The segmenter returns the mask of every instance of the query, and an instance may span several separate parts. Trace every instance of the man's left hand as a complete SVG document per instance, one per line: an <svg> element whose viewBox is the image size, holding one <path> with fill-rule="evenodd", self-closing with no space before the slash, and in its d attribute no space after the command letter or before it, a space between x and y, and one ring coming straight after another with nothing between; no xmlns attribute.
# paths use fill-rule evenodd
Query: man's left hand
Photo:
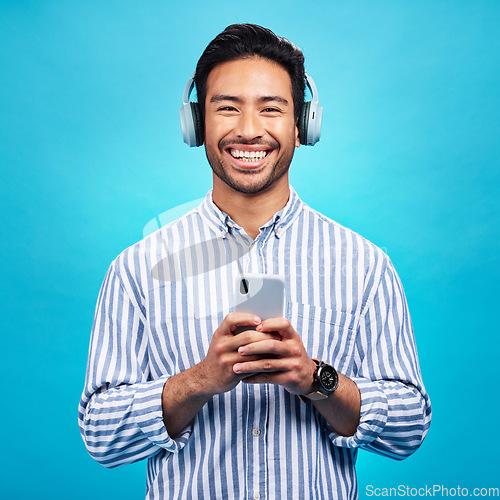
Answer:
<svg viewBox="0 0 500 500"><path fill-rule="evenodd" d="M233 367L233 371L238 374L253 373L242 382L256 384L267 383L280 385L293 394L306 394L312 391L313 377L316 366L315 362L308 356L301 338L286 318L272 318L264 321L256 327L257 331L268 332L277 332L283 340L266 339L241 346L238 351L241 356L263 356L261 359L236 363Z"/></svg>

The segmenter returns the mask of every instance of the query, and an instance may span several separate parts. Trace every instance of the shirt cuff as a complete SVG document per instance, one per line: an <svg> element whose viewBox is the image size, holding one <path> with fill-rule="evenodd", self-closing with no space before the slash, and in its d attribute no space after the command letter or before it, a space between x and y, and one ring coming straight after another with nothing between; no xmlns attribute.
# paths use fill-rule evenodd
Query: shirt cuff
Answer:
<svg viewBox="0 0 500 500"><path fill-rule="evenodd" d="M155 381L140 385L134 396L132 407L132 411L138 426L150 441L154 444L170 452L177 453L184 447L192 433L192 426L186 427L179 436L174 439L170 437L163 421L162 400L163 387L169 376L164 376Z"/></svg>
<svg viewBox="0 0 500 500"><path fill-rule="evenodd" d="M363 378L351 378L357 386L361 396L360 421L355 434L347 437L338 434L328 425L330 430L329 435L333 444L340 447L355 448L369 444L377 438L384 429L387 422L388 408L388 402L386 394L379 387L377 383Z"/></svg>

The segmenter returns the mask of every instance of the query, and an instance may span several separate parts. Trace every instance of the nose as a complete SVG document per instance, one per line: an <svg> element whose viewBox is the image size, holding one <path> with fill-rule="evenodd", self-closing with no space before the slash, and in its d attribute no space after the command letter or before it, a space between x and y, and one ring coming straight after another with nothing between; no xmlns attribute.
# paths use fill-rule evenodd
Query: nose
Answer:
<svg viewBox="0 0 500 500"><path fill-rule="evenodd" d="M255 110L246 110L241 113L239 117L235 128L235 132L237 136L248 140L252 140L261 137L265 134L263 123L261 118Z"/></svg>

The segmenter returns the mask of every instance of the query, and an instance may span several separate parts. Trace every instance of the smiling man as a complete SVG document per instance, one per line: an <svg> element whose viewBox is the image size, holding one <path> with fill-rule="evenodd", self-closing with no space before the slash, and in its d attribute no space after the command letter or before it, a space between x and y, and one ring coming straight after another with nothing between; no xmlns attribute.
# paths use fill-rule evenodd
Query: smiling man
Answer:
<svg viewBox="0 0 500 500"><path fill-rule="evenodd" d="M148 457L147 498L357 498L355 463L359 447L400 460L418 449L430 425L430 403L421 379L412 328L402 286L389 258L370 242L305 205L289 184L288 173L296 146L307 142L303 136L305 72L302 52L290 42L256 25L231 25L208 45L197 65L195 79L199 101L192 116L213 173L213 186L200 206L125 251L112 263L101 289L94 322L85 387L79 413L81 431L91 456L110 468ZM240 272L281 275L285 281L285 316L263 320L251 314L231 312L235 276ZM152 271L168 250L180 251L174 279L156 280ZM220 263L214 270L204 264L209 257ZM238 326L250 326L254 329L233 335ZM204 253L192 250L203 243Z"/></svg>

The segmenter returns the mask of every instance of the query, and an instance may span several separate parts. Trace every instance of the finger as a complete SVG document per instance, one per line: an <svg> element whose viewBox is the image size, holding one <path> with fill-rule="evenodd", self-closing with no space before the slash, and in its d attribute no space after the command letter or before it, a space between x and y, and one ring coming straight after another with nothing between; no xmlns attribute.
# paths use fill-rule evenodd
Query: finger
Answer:
<svg viewBox="0 0 500 500"><path fill-rule="evenodd" d="M239 344L242 345L250 344L264 340L274 340L281 341L282 337L278 333L273 331L267 332L260 331L253 329L254 330L249 330L238 335Z"/></svg>
<svg viewBox="0 0 500 500"><path fill-rule="evenodd" d="M281 317L275 318L270 318L263 321L256 328L257 331L262 331L266 332L275 331L279 333L281 337L286 338L293 338L298 335L291 324L288 319Z"/></svg>
<svg viewBox="0 0 500 500"><path fill-rule="evenodd" d="M268 332L259 332L255 331L248 331L240 334L234 337L234 343L232 340L232 345L236 351L237 349L240 355L244 354L238 350L245 346L249 346L255 344L265 341L281 341L281 336L274 332L266 333ZM244 353L245 349L243 349Z"/></svg>
<svg viewBox="0 0 500 500"><path fill-rule="evenodd" d="M224 351L237 353L241 358L242 354L238 349L243 346L264 341L274 340L275 341L281 341L281 336L275 333L260 332L254 331L248 331L235 336L233 335L229 335L225 336L223 341L220 345Z"/></svg>
<svg viewBox="0 0 500 500"><path fill-rule="evenodd" d="M289 368L286 361L278 358L261 358L256 360L236 363L233 367L233 371L237 374L271 373L281 371L289 371Z"/></svg>
<svg viewBox="0 0 500 500"><path fill-rule="evenodd" d="M239 354L243 356L258 355L290 356L294 353L289 345L281 341L281 337L271 337L259 341L255 341L251 343L241 345L238 350Z"/></svg>
<svg viewBox="0 0 500 500"><path fill-rule="evenodd" d="M248 313L237 313L233 312L228 314L221 323L217 329L216 332L220 334L232 335L234 331L237 327L241 326L252 325L255 327L262 321L258 316Z"/></svg>

